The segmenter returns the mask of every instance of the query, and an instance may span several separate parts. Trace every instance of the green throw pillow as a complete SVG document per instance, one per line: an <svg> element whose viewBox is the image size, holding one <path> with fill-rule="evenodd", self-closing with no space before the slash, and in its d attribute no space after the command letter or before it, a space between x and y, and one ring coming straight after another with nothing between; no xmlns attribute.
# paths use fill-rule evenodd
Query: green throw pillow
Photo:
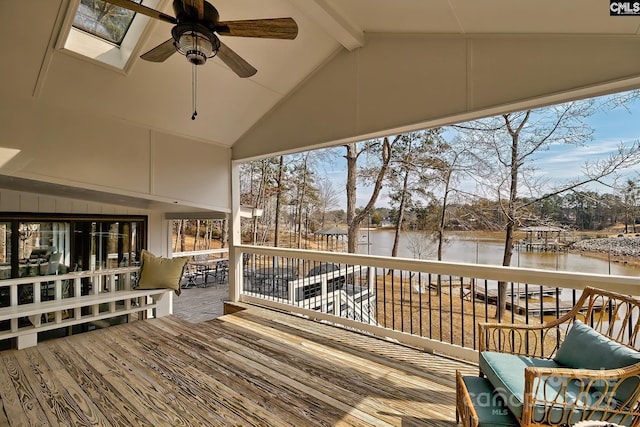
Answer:
<svg viewBox="0 0 640 427"><path fill-rule="evenodd" d="M141 269L137 289L173 289L177 295L180 295L180 281L185 267L190 257L167 258L159 257L143 249L141 255Z"/></svg>

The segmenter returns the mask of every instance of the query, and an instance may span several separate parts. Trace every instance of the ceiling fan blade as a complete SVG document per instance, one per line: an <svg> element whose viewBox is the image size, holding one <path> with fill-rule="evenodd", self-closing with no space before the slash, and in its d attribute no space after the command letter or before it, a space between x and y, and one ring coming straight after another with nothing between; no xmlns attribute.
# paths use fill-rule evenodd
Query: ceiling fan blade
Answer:
<svg viewBox="0 0 640 427"><path fill-rule="evenodd" d="M220 48L217 55L228 67L236 73L239 77L244 78L250 77L256 74L257 70L242 58L235 52L230 48L221 42Z"/></svg>
<svg viewBox="0 0 640 427"><path fill-rule="evenodd" d="M104 0L108 3L110 3L150 17L164 21L172 24L176 24L177 20L171 16L151 8L142 5L129 0Z"/></svg>
<svg viewBox="0 0 640 427"><path fill-rule="evenodd" d="M196 17L199 21L204 19L204 0L182 0L183 6L185 10L189 12L192 17Z"/></svg>
<svg viewBox="0 0 640 427"><path fill-rule="evenodd" d="M215 26L215 31L222 35L228 36L251 37L267 38L286 39L295 39L298 33L298 27L295 21L291 18L275 18L271 19L242 20L236 21L221 21Z"/></svg>
<svg viewBox="0 0 640 427"><path fill-rule="evenodd" d="M147 52L140 56L142 59L153 62L163 62L176 52L173 38L172 38L159 45Z"/></svg>

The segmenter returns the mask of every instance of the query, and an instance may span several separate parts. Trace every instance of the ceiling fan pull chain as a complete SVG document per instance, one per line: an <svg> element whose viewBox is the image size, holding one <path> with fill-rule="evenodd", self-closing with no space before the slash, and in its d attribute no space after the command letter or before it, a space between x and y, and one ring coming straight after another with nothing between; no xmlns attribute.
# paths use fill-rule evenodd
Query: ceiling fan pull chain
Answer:
<svg viewBox="0 0 640 427"><path fill-rule="evenodd" d="M191 119L195 120L197 113L196 107L197 103L197 66L196 64L192 64L192 101L193 113Z"/></svg>

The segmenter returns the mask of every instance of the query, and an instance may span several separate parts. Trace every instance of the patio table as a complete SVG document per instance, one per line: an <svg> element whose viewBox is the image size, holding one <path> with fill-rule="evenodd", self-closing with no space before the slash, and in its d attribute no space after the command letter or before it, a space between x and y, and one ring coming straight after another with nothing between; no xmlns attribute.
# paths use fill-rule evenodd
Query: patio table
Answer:
<svg viewBox="0 0 640 427"><path fill-rule="evenodd" d="M282 298L286 296L288 290L287 286L290 281L298 278L297 272L291 267L278 267L274 268L268 267L254 270L253 275L252 283L255 282L258 292L267 295L280 297Z"/></svg>

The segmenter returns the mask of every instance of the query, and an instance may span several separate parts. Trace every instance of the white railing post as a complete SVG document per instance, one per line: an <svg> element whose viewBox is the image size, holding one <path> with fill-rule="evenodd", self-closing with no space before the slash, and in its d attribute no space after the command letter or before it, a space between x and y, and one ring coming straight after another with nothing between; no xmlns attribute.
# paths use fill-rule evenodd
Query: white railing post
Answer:
<svg viewBox="0 0 640 427"><path fill-rule="evenodd" d="M54 299L57 300L61 300L62 298L62 282L60 279L56 279L54 282Z"/></svg>
<svg viewBox="0 0 640 427"><path fill-rule="evenodd" d="M16 345L18 350L21 350L30 347L36 346L37 344L37 332L33 332L35 333L26 334L16 337Z"/></svg>
<svg viewBox="0 0 640 427"><path fill-rule="evenodd" d="M173 296L173 292L169 293L166 293L159 297L156 297L155 301L156 305L156 317L160 317L167 316L171 314L172 300Z"/></svg>
<svg viewBox="0 0 640 427"><path fill-rule="evenodd" d="M321 299L322 303L321 307L323 312L327 312L328 292L328 288L326 275L322 275L324 276L321 279Z"/></svg>
<svg viewBox="0 0 640 427"><path fill-rule="evenodd" d="M38 281L34 281L33 285L32 283L32 287L33 303L37 303L41 302L41 288L42 282Z"/></svg>
<svg viewBox="0 0 640 427"><path fill-rule="evenodd" d="M368 267L367 281L368 288L370 293L371 293L373 289L374 293L377 289L376 272L374 267Z"/></svg>
<svg viewBox="0 0 640 427"><path fill-rule="evenodd" d="M297 279L296 281L289 281L288 284L288 300L289 304L295 304L296 300L296 292L299 288L296 284L298 283Z"/></svg>

